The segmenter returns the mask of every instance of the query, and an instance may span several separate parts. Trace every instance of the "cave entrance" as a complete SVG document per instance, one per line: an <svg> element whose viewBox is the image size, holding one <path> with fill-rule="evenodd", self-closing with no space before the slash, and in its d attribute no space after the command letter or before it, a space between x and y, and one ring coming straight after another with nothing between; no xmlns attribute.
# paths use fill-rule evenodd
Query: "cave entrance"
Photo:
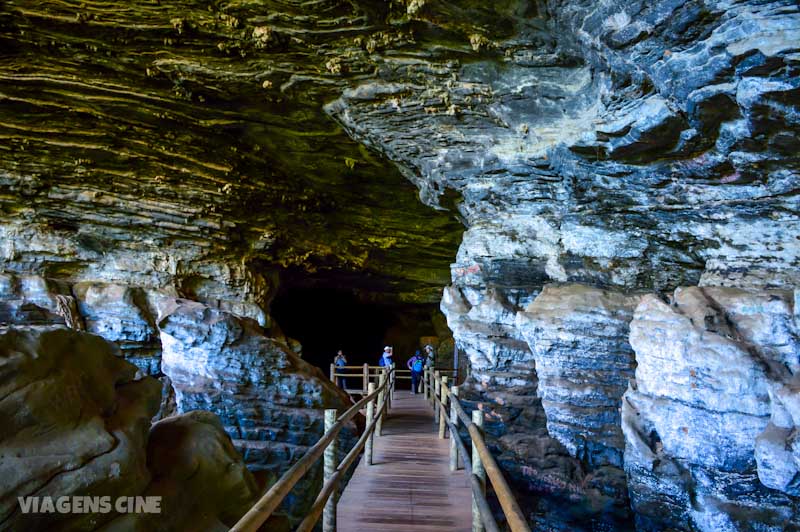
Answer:
<svg viewBox="0 0 800 532"><path fill-rule="evenodd" d="M392 304L365 302L357 297L353 291L327 287L289 287L280 289L271 306L271 315L286 335L301 342L304 360L319 367L327 375L337 350L342 349L348 361L348 365L377 364L385 344L393 346L395 363L402 369L416 349L421 349L424 343L431 342L437 348L451 341L450 333L436 304ZM407 380L397 382L401 388L410 387Z"/></svg>

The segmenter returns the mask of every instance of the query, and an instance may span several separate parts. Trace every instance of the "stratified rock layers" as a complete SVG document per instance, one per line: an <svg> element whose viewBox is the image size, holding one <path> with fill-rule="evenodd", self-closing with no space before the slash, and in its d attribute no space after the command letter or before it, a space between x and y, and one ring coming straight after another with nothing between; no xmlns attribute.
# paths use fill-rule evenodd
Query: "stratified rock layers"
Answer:
<svg viewBox="0 0 800 532"><path fill-rule="evenodd" d="M668 526L683 530L732 531L753 529L778 531L798 526L798 500L787 495L797 495L798 461L791 458L797 408L781 398L796 396L796 379L792 376L798 365L798 331L790 292L750 292L731 288L693 288L677 289L671 306L654 296L646 296L638 306L631 327L631 343L637 354L636 378L623 399L623 427L626 437L625 462L634 509L640 530L662 530Z"/></svg>
<svg viewBox="0 0 800 532"><path fill-rule="evenodd" d="M336 408L343 412L351 403L350 399L325 377L320 370L299 359L286 344L266 336L260 326L253 321L191 301L177 300L163 307L159 326L163 348L162 369L170 378L175 391L177 411L206 410L216 413L250 469L265 482L275 481L294 462L319 440L324 431L324 408ZM291 519L302 516L315 497L321 470L317 468L301 481L283 505ZM355 426L351 425L342 432L342 448L345 453L354 442Z"/></svg>
<svg viewBox="0 0 800 532"><path fill-rule="evenodd" d="M0 263L0 320L7 325L84 328L113 339L144 373L176 371L177 402L216 409L246 455L268 471L276 454L306 447L303 433L318 433L319 419L277 399L283 389L337 398L287 354L278 333L261 334L244 316L272 329L268 308L280 278L347 286L372 301L435 301L459 235L453 215L466 227L441 303L457 345L471 361L464 399L486 412L489 439L538 528L560 530L655 529L745 530L795 526L798 490L796 295L789 297L800 281L800 141L800 8L795 0L605 0L411 1L229 2L207 6L176 0L132 4L13 0L0 5L0 136ZM159 324L158 307L179 295L200 303L182 303ZM286 378L252 360L256 351L287 372ZM278 417L254 396L263 392L277 400ZM418 186L422 206L402 176Z"/></svg>
<svg viewBox="0 0 800 532"><path fill-rule="evenodd" d="M637 298L576 284L562 287L547 286L525 310L517 314L517 323L531 349L538 379L538 393L547 418L547 433L565 446L571 456L579 459L587 475L582 481L583 485L602 493L625 511L627 507L627 489L622 468L624 446L619 417L620 400L632 376L635 364L632 350L627 341L628 327Z"/></svg>

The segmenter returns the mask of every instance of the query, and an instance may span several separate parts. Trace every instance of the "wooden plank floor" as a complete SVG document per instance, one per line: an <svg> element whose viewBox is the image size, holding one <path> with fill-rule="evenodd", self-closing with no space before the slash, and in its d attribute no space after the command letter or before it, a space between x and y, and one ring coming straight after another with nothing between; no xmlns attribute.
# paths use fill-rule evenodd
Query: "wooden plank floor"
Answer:
<svg viewBox="0 0 800 532"><path fill-rule="evenodd" d="M338 510L337 528L339 532L390 532L394 531L437 532L471 532L471 491L464 470L449 472L449 439L438 440L438 428L434 426L432 410L421 394L413 395L408 391L397 390L389 418L384 421L383 436L375 438L374 465L368 466L361 460L340 499Z"/></svg>

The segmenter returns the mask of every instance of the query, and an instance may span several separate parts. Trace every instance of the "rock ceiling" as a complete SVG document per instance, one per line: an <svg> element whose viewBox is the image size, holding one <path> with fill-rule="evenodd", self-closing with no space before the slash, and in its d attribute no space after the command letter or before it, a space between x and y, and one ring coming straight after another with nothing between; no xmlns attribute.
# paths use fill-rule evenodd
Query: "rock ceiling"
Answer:
<svg viewBox="0 0 800 532"><path fill-rule="evenodd" d="M391 162L351 140L322 109L350 85L414 63L455 61L475 54L477 27L500 26L510 31L514 2L465 9L444 3L428 13L429 22L412 17L425 2L393 3L330 0L310 2L197 2L176 0L141 3L11 1L0 10L0 205L6 259L57 276L70 276L101 261L114 261L116 270L147 271L134 257L149 257L149 269L158 270L161 261L177 272L203 261L236 260L263 268L286 267L302 272L330 272L368 292L385 292L407 301L436 301L446 281L463 226L448 211L431 209L418 201L416 190Z"/></svg>

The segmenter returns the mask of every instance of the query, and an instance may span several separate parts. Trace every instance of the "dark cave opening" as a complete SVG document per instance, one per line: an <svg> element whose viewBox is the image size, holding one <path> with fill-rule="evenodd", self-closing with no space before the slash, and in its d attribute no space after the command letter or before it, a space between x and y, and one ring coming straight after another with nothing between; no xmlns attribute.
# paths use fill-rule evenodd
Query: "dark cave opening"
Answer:
<svg viewBox="0 0 800 532"><path fill-rule="evenodd" d="M271 304L271 314L286 335L301 342L303 359L321 368L327 375L337 351L341 349L347 358L348 365L377 364L385 344L393 346L395 363L400 367L404 367L407 360L426 343L435 342L437 346L450 335L448 330L442 331L439 311L435 304L396 304L364 302L352 291L340 288L314 286L310 287L283 287Z"/></svg>

